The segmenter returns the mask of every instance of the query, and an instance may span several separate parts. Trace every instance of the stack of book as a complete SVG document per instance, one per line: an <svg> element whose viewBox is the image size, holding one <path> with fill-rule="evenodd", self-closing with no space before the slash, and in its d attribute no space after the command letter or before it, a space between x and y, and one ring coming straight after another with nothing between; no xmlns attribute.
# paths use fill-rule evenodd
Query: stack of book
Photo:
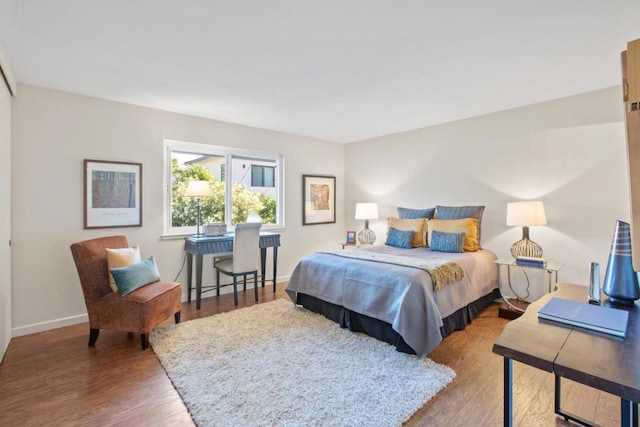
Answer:
<svg viewBox="0 0 640 427"><path fill-rule="evenodd" d="M547 267L546 266L546 261L544 258L528 257L520 256L522 257L515 257L516 265L541 268Z"/></svg>

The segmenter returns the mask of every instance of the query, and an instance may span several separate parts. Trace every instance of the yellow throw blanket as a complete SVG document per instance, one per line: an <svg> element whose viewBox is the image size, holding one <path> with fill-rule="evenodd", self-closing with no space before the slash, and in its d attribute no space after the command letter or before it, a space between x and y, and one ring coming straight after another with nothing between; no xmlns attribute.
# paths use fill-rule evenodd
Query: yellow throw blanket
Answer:
<svg viewBox="0 0 640 427"><path fill-rule="evenodd" d="M464 278L464 271L461 266L454 262L440 259L430 259L405 257L377 252L365 251L354 249L346 250L323 251L322 253L346 258L350 258L374 262L384 263L414 268L422 270L430 274L432 279L434 292L442 289L447 285L455 283Z"/></svg>

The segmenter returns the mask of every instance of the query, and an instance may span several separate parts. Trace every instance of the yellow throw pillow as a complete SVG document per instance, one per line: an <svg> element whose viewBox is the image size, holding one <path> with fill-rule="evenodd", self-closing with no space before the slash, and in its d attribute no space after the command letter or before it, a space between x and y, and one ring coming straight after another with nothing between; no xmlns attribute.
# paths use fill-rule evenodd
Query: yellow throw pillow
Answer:
<svg viewBox="0 0 640 427"><path fill-rule="evenodd" d="M106 248L106 252L108 269L126 267L141 261L139 246L134 247L113 249ZM109 273L109 285L113 292L119 292L111 272Z"/></svg>
<svg viewBox="0 0 640 427"><path fill-rule="evenodd" d="M473 252L479 250L478 233L478 220L474 218L465 218L463 219L446 220L438 219L433 219L428 221L428 241L431 246L431 237L434 230L439 232L456 233L464 232L465 234L463 249L467 252Z"/></svg>
<svg viewBox="0 0 640 427"><path fill-rule="evenodd" d="M387 233L390 228L402 231L412 231L414 232L412 240L412 247L423 247L427 246L427 224L428 220L426 218L410 219L403 219L392 217L388 217L388 224Z"/></svg>

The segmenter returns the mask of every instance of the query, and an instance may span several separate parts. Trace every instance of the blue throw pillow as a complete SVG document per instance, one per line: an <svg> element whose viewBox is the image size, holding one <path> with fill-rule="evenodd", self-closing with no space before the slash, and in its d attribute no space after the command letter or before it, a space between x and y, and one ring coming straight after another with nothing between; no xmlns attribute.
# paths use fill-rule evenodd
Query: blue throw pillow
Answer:
<svg viewBox="0 0 640 427"><path fill-rule="evenodd" d="M455 233L441 232L433 230L431 236L431 242L430 249L433 251L453 253L460 253L464 252L464 243L465 233Z"/></svg>
<svg viewBox="0 0 640 427"><path fill-rule="evenodd" d="M478 236L477 234L479 248L481 245L481 226L483 214L486 206L443 206L437 205L436 208L437 214L437 218L442 219L455 219L474 218L478 220Z"/></svg>
<svg viewBox="0 0 640 427"><path fill-rule="evenodd" d="M109 269L113 277L120 295L124 296L145 285L160 280L159 273L153 256L147 259L125 267L115 268Z"/></svg>
<svg viewBox="0 0 640 427"><path fill-rule="evenodd" d="M404 219L418 219L422 218L433 219L435 212L436 208L420 209L415 209L400 207L398 207L397 210L399 218Z"/></svg>
<svg viewBox="0 0 640 427"><path fill-rule="evenodd" d="M387 237L385 244L391 246L402 248L412 248L412 241L414 232L410 230L406 231L402 231L394 228L390 228L388 232Z"/></svg>

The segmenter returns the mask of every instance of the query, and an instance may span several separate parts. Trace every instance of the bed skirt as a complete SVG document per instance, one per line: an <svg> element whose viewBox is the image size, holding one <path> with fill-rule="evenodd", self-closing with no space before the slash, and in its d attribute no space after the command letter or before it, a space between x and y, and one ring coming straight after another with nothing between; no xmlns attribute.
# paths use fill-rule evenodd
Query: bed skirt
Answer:
<svg viewBox="0 0 640 427"><path fill-rule="evenodd" d="M392 327L389 323L364 315L357 313L339 306L302 293L297 293L297 303L309 310L323 315L327 318L336 322L342 327L354 332L360 332L395 346L398 351L411 354L416 353ZM464 329L483 310L493 301L501 297L499 290L495 288L492 292L465 306L443 319L443 325L440 329L443 338L458 330Z"/></svg>

